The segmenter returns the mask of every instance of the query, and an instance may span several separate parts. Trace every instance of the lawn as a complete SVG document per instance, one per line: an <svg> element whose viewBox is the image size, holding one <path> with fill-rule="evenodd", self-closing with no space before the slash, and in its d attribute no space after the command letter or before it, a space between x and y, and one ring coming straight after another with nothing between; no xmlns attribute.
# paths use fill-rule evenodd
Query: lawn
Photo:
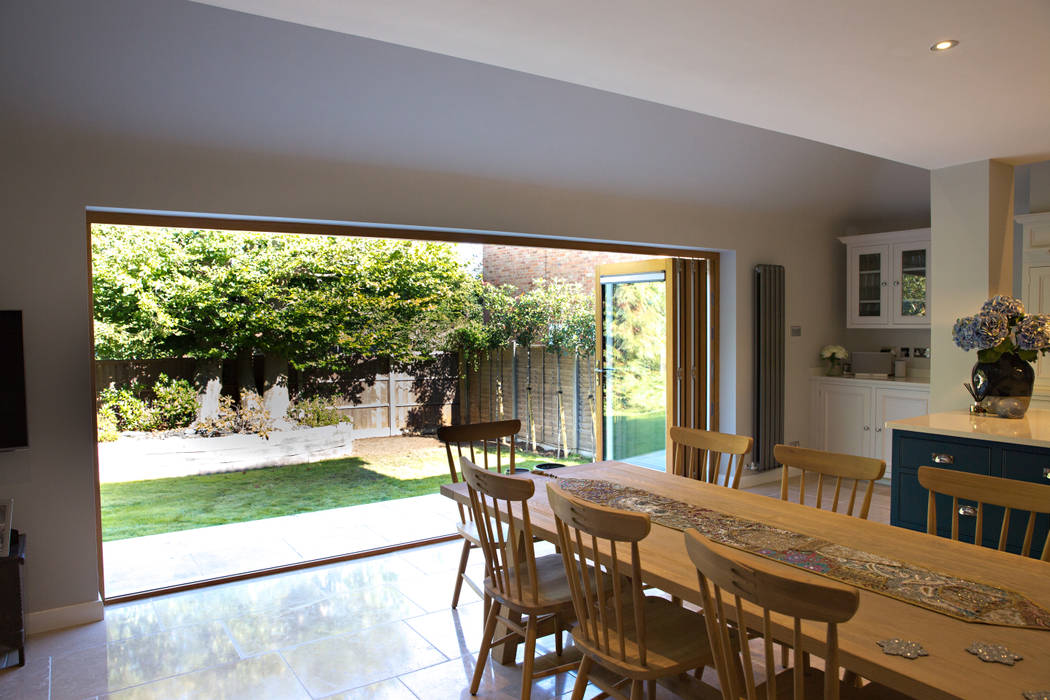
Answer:
<svg viewBox="0 0 1050 700"><path fill-rule="evenodd" d="M449 481L448 464L444 448L429 440L420 447L397 451L381 450L368 454L367 440L361 440L366 448L360 456L318 462L219 474L105 484L101 485L103 541L107 541L301 513L436 493L441 484ZM516 466L527 468L546 461L573 464L587 462L587 458L575 457L559 459L519 452Z"/></svg>

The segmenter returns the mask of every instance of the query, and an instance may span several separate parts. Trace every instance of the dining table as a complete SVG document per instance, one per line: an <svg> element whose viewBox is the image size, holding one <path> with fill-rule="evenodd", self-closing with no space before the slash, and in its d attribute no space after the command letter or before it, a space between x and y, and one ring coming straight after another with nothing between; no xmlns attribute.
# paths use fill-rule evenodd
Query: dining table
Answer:
<svg viewBox="0 0 1050 700"><path fill-rule="evenodd" d="M839 626L840 665L861 676L917 698L970 698L974 699L1025 698L1024 693L1050 692L1050 630L967 621L860 587L860 604L854 617ZM555 543L557 539L555 520L547 499L546 484L553 479L590 479L607 481L694 506L744 518L935 571L1012 590L1045 610L1050 610L1050 563L740 490L732 489L622 462L604 461L518 475L536 482L535 495L527 502L534 536ZM702 605L697 573L686 552L683 532L654 522L649 533L639 544L644 583L690 603ZM975 641L1002 645L1021 658L1012 665L985 661L967 650ZM878 641L890 639L919 642L929 655L912 659L884 653ZM824 644L825 624L803 622L803 650L817 654ZM792 641L791 619L773 614L773 637L778 641ZM440 493L462 504L470 504L465 482L444 484ZM760 629L759 607L744 605L749 625ZM763 557L740 550L740 557L778 567ZM703 623L698 621L697 634L705 634ZM504 654L503 661L513 662L513 654Z"/></svg>

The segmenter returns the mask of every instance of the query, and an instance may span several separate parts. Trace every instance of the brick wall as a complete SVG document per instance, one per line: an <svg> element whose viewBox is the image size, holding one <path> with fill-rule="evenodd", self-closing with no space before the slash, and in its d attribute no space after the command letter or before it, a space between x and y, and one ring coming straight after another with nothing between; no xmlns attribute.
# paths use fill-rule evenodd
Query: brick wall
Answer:
<svg viewBox="0 0 1050 700"><path fill-rule="evenodd" d="M531 288L533 279L542 278L552 279L558 278L571 282L578 282L587 290L593 289L595 267L600 264L650 259L657 256L593 251L526 247L502 245L484 245L482 255L483 279L495 285L510 284L525 292Z"/></svg>

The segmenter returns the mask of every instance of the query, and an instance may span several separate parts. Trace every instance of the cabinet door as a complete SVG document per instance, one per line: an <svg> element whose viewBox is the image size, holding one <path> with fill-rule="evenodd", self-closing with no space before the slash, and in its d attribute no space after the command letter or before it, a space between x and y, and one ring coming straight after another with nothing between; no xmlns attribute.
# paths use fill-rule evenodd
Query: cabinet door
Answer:
<svg viewBox="0 0 1050 700"><path fill-rule="evenodd" d="M888 269L889 245L876 245L874 246L851 246L848 250L849 259L848 272L848 315L847 322L849 327L884 326L889 322L888 304L889 296Z"/></svg>
<svg viewBox="0 0 1050 700"><path fill-rule="evenodd" d="M886 477L890 476L892 464L892 431L886 428L885 424L890 421L920 416L928 414L929 396L928 391L922 390L892 389L876 388L875 393L874 458L886 460L887 466Z"/></svg>
<svg viewBox="0 0 1050 700"><path fill-rule="evenodd" d="M1040 266L1027 269L1026 287L1023 301L1028 313L1050 314L1050 266ZM1036 379L1036 390L1050 391L1050 359L1041 355L1037 360L1035 365Z"/></svg>
<svg viewBox="0 0 1050 700"><path fill-rule="evenodd" d="M820 422L818 433L820 442L818 449L834 452L864 456L870 456L873 442L872 421L873 394L870 387L841 384L829 382L821 386L818 396L818 411L817 418Z"/></svg>
<svg viewBox="0 0 1050 700"><path fill-rule="evenodd" d="M929 326L929 288L928 283L930 264L930 248L929 241L921 242L894 244L892 248L891 299L891 311L889 319L891 325L912 326Z"/></svg>

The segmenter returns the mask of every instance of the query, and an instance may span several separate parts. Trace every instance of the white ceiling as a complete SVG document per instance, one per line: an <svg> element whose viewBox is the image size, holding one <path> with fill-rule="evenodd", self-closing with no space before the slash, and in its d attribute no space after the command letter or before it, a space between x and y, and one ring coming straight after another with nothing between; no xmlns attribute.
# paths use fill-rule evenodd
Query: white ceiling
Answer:
<svg viewBox="0 0 1050 700"><path fill-rule="evenodd" d="M1050 0L674 0L532 0L525 2L470 0L202 0L206 4L418 48L627 95L797 136L931 169L993 157L1021 161L1050 157ZM943 38L959 39L960 46L946 53L933 54L928 46Z"/></svg>

